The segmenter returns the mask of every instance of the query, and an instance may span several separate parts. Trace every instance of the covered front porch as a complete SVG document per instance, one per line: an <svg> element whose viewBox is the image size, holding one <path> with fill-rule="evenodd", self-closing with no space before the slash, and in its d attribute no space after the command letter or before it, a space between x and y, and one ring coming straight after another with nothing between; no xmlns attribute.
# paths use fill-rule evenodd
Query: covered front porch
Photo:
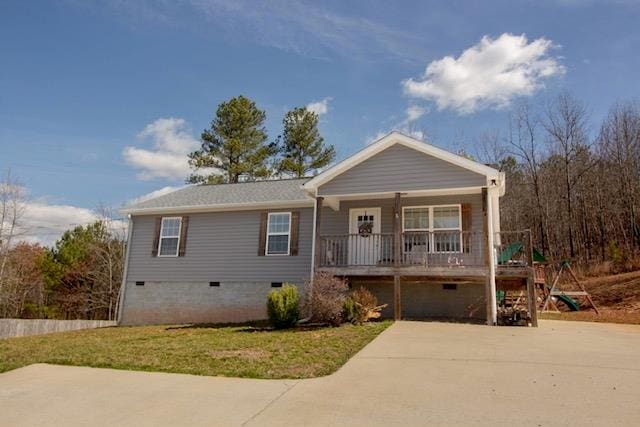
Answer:
<svg viewBox="0 0 640 427"><path fill-rule="evenodd" d="M526 281L531 269L525 258L515 262L498 262L498 257L510 243L518 239L526 244L527 233L500 232L491 211L491 195L487 188L478 188L464 192L417 194L411 192L372 195L367 198L345 196L339 197L316 197L314 245L314 270L348 278L353 285L364 282L378 287L385 296L389 314L396 319L411 318L416 309L403 309L402 301L422 301L424 306L454 306L458 303L447 303L447 299L469 302L468 298L452 297L451 288L474 298L474 310L452 310L463 316L484 317L489 324L495 324L495 300L496 278L518 278ZM440 312L436 310L436 317L449 317ZM480 298L483 306L480 310L476 307Z"/></svg>

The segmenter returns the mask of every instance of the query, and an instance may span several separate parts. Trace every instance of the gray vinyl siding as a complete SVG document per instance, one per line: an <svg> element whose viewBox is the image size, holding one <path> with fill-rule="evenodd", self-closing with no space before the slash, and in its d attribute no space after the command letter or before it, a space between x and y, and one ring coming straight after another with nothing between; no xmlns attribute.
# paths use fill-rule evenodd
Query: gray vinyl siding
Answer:
<svg viewBox="0 0 640 427"><path fill-rule="evenodd" d="M359 200L357 201L345 201L340 203L340 210L336 211L328 207L323 207L320 232L325 235L332 234L345 234L349 233L349 209L354 208L370 208L381 207L381 233L393 233L393 219L394 199L388 198L386 199ZM471 207L472 222L471 227L471 231L483 231L482 194L470 194L468 195L434 196L430 197L406 197L401 199L401 206L423 206L457 204L469 203Z"/></svg>
<svg viewBox="0 0 640 427"><path fill-rule="evenodd" d="M332 180L318 188L318 195L335 195L361 193L393 192L402 191L458 188L482 186L486 186L486 179L484 175L478 174L445 161L425 154L397 143L339 175Z"/></svg>
<svg viewBox="0 0 640 427"><path fill-rule="evenodd" d="M301 284L310 277L311 259L313 216L313 208L295 208L269 211L300 211L299 255L295 256L258 256L260 217L262 211L242 211L188 214L189 222L185 257L152 257L151 253L154 236L156 216L134 216L131 240L131 248L127 281L178 282L207 282L211 281L272 282L286 281Z"/></svg>

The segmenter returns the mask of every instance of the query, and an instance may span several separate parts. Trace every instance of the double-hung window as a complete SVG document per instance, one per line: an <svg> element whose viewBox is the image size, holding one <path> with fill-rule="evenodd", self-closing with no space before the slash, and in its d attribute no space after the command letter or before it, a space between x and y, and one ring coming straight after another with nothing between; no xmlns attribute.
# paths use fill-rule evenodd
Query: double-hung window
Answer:
<svg viewBox="0 0 640 427"><path fill-rule="evenodd" d="M158 256L163 257L176 257L178 256L182 217L163 217L162 219L159 239Z"/></svg>
<svg viewBox="0 0 640 427"><path fill-rule="evenodd" d="M289 255L290 249L291 221L291 212L278 212L276 213L269 213L268 218L266 242L266 255Z"/></svg>
<svg viewBox="0 0 640 427"><path fill-rule="evenodd" d="M427 205L426 207L409 207L403 208L403 230L405 233L404 239L405 243L405 252L418 251L422 253L430 252L431 242L429 235L431 220L431 214L430 209Z"/></svg>
<svg viewBox="0 0 640 427"><path fill-rule="evenodd" d="M445 206L441 207L433 207L433 226L434 252L461 252L461 213L460 206Z"/></svg>
<svg viewBox="0 0 640 427"><path fill-rule="evenodd" d="M449 205L445 206L429 206L403 207L403 230L405 233L405 246L409 245L412 248L405 248L405 250L415 249L416 245L426 247L426 251L432 253L455 252L461 252L461 205Z"/></svg>

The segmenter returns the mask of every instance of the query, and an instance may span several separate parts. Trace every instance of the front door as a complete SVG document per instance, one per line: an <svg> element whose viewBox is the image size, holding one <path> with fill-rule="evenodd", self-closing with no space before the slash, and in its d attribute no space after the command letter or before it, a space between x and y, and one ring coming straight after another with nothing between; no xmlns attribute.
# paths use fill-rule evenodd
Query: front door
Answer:
<svg viewBox="0 0 640 427"><path fill-rule="evenodd" d="M350 218L348 248L349 246L349 265L376 265L380 259L381 247L381 223L380 221L381 211L380 207L374 208L358 208L350 209Z"/></svg>

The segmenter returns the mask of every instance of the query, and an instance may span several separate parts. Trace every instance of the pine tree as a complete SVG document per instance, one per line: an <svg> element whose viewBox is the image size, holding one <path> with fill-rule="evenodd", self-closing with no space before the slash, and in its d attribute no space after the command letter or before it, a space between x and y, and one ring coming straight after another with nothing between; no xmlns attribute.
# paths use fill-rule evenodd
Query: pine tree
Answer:
<svg viewBox="0 0 640 427"><path fill-rule="evenodd" d="M264 125L266 115L264 111L257 108L255 102L243 96L238 96L220 104L217 109L215 117L212 121L209 129L205 129L201 136L202 144L201 149L189 154L189 163L195 172L188 178L187 183L235 183L241 180L254 180L268 177L272 174L268 164L277 151L274 143L268 144L266 131ZM198 171L206 173L199 175ZM210 170L215 169L217 173Z"/></svg>
<svg viewBox="0 0 640 427"><path fill-rule="evenodd" d="M303 108L295 108L286 114L283 121L284 129L281 148L282 156L277 168L280 173L297 177L303 177L310 173L315 174L317 170L331 163L335 157L335 148L331 145L326 147L318 129L318 114Z"/></svg>

